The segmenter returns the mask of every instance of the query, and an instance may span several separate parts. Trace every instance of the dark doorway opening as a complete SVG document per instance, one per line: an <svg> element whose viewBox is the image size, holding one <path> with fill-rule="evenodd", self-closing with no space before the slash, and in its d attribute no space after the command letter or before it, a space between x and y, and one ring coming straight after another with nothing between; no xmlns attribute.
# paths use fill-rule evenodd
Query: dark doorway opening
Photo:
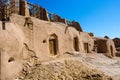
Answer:
<svg viewBox="0 0 120 80"><path fill-rule="evenodd" d="M79 51L79 41L78 37L75 37L73 41L74 49L75 51Z"/></svg>
<svg viewBox="0 0 120 80"><path fill-rule="evenodd" d="M2 21L2 30L5 30L6 29L5 25L5 21Z"/></svg>
<svg viewBox="0 0 120 80"><path fill-rule="evenodd" d="M107 48L107 40L100 40L102 39L94 41L94 45L96 45L97 49L97 53L107 53L108 49Z"/></svg>
<svg viewBox="0 0 120 80"><path fill-rule="evenodd" d="M88 43L84 43L84 47L85 53L89 53L89 44Z"/></svg>
<svg viewBox="0 0 120 80"><path fill-rule="evenodd" d="M50 53L52 56L57 55L58 49L58 43L57 36L56 35L52 35L51 37L50 35L49 42L49 49Z"/></svg>

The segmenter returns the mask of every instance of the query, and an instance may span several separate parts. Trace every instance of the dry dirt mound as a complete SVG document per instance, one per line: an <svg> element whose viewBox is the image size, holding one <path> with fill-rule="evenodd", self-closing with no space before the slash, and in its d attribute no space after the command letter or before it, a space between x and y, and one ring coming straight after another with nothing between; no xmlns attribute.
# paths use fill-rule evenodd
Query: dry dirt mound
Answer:
<svg viewBox="0 0 120 80"><path fill-rule="evenodd" d="M17 78L17 80L112 80L112 78L106 75L101 71L91 67L85 60L87 60L88 59L86 55L84 54L68 53L58 58L53 60L53 59L48 61L40 62L38 60L34 60L34 64L32 65L30 65L31 62L28 63L28 62L25 64L23 70L22 70ZM84 60L82 59L83 57L84 59Z"/></svg>
<svg viewBox="0 0 120 80"><path fill-rule="evenodd" d="M42 64L38 63L37 63L29 69L29 68L21 72L23 73L21 77L18 78L21 78L23 80L110 80L110 78L109 77L105 75L101 72L95 69L91 69L88 65L83 62L78 60L66 59L65 60L61 60L46 62L40 63Z"/></svg>

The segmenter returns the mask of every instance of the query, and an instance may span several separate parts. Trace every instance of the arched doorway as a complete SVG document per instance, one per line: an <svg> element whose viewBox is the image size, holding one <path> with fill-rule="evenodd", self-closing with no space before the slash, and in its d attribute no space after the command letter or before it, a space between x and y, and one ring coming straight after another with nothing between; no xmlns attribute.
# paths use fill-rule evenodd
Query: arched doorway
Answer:
<svg viewBox="0 0 120 80"><path fill-rule="evenodd" d="M52 34L49 39L49 49L50 53L52 56L57 55L58 51L58 39L56 35L54 34Z"/></svg>
<svg viewBox="0 0 120 80"><path fill-rule="evenodd" d="M75 51L79 51L79 41L78 37L74 37L73 43L74 49Z"/></svg>

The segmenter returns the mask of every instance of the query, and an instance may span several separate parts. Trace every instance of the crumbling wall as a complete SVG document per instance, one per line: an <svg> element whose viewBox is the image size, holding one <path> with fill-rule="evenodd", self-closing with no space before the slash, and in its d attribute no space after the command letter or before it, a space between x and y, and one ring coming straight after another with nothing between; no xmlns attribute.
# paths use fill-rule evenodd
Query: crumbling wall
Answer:
<svg viewBox="0 0 120 80"><path fill-rule="evenodd" d="M25 0L20 0L20 4L18 5L20 5L20 9L19 14L25 16L26 5Z"/></svg>
<svg viewBox="0 0 120 80"><path fill-rule="evenodd" d="M29 6L28 5L26 1L27 0L19 0L19 14L23 16L28 16L26 17L30 16Z"/></svg>
<svg viewBox="0 0 120 80"><path fill-rule="evenodd" d="M59 15L50 13L48 11L49 20L53 22L61 22L66 24L66 20L65 19L60 17Z"/></svg>
<svg viewBox="0 0 120 80"><path fill-rule="evenodd" d="M1 74L0 78L1 78L0 80L13 80L19 73L22 69L23 68L23 64L27 62L31 61L30 65L32 65L33 58L37 58L35 56L35 52L28 47L25 35L20 26L14 24L14 20L12 19L11 18L12 23L8 22L6 24L6 30L2 30L1 26L0 29L0 59L1 57L0 62L1 62L0 66ZM0 20L0 25L2 25L2 23ZM22 27L25 28L23 25ZM17 16L16 18L18 18ZM25 41L26 43L24 43Z"/></svg>
<svg viewBox="0 0 120 80"><path fill-rule="evenodd" d="M2 20L2 14L0 9L0 20Z"/></svg>
<svg viewBox="0 0 120 80"><path fill-rule="evenodd" d="M60 16L56 15L57 19L57 22L61 22L66 24L66 20L61 18Z"/></svg>
<svg viewBox="0 0 120 80"><path fill-rule="evenodd" d="M74 27L77 31L82 32L83 32L81 25L77 22L75 21L71 21L67 20L67 25L70 26Z"/></svg>
<svg viewBox="0 0 120 80"><path fill-rule="evenodd" d="M41 20L45 20L48 21L49 20L47 14L47 10L44 8L40 8L40 18Z"/></svg>
<svg viewBox="0 0 120 80"><path fill-rule="evenodd" d="M29 8L27 4L26 0L4 0L0 1L0 20L5 19L5 20L9 20L9 19L12 13L13 14L18 14L24 16L30 16L29 12Z"/></svg>
<svg viewBox="0 0 120 80"><path fill-rule="evenodd" d="M78 22L73 22L73 27L75 27L75 29L81 32L83 32L82 28Z"/></svg>
<svg viewBox="0 0 120 80"><path fill-rule="evenodd" d="M116 55L116 50L115 45L113 41L114 40L108 39L107 40L108 53L106 55L111 57L115 57L116 56L115 53Z"/></svg>
<svg viewBox="0 0 120 80"><path fill-rule="evenodd" d="M89 36L94 37L94 34L90 32L89 34L88 32Z"/></svg>
<svg viewBox="0 0 120 80"><path fill-rule="evenodd" d="M107 42L106 44L107 40L103 40L99 39L100 40L95 40L94 44L97 46L97 53L107 53L108 49L107 48Z"/></svg>
<svg viewBox="0 0 120 80"><path fill-rule="evenodd" d="M66 25L66 19L62 18L60 18L59 22L65 23Z"/></svg>
<svg viewBox="0 0 120 80"><path fill-rule="evenodd" d="M120 47L120 38L114 38L113 40L115 44L115 47L118 48Z"/></svg>
<svg viewBox="0 0 120 80"><path fill-rule="evenodd" d="M28 25L26 25L24 26L26 19L24 16L20 16L20 15L13 14L10 18L11 19L11 23L6 23L6 29L4 32L1 28L0 31L0 43L2 43L0 46L0 48L4 49L5 53L2 56L3 60L2 58L2 64L6 63L4 64L6 65L2 65L2 71L3 69L2 75L4 75L3 78L7 78L6 77L10 80L12 78L17 75L17 74L21 69L23 66L23 62L26 62L27 59L31 58L31 56L28 56L34 54L35 51L36 55L35 53L36 57L41 61L42 61L50 59L54 59L54 57L58 57L64 53L67 52L71 51L75 51L74 46L74 38L77 36L80 43L81 43L82 43L80 38L79 36L79 32L74 29L73 27L69 27L69 28L65 34L66 25L64 24L54 23L41 20L34 18L30 18L33 23L32 29L28 27L30 26ZM49 41L50 37L53 33L54 34L57 36L58 36L58 47L59 51L58 51L57 55L54 56L50 55L49 45ZM81 52L81 44L79 46ZM7 58L4 57L8 56L7 57ZM8 71L9 73L6 72ZM31 51L32 49L32 53ZM33 55L32 57L34 57ZM17 68L16 66L17 64ZM12 66L12 70L11 68ZM14 73L15 71L15 75ZM9 33L10 32L12 33ZM9 61L11 62L8 62Z"/></svg>
<svg viewBox="0 0 120 80"><path fill-rule="evenodd" d="M28 17L31 23L32 21L32 27L30 22L30 27L29 25L24 25L26 21L26 17L18 15L14 14L10 17L11 22L6 23L6 30L2 30L2 28L0 28L0 49L2 49L1 55L2 61L1 66L2 78L5 78L9 80L18 75L18 71L19 73L21 69L24 73L20 75L26 75L30 73L30 72L26 74L27 71L30 71L25 68L29 66L29 65L25 66L24 70L23 68L22 70L24 62L29 62L30 60L30 64L31 66L35 66L31 63L37 58L40 61L51 60L56 59L54 58L59 57L64 54L62 53L71 52L85 52L84 45L84 43L88 43L89 53L92 53L93 45L93 39L87 34L89 33L81 32L79 33L76 29L72 27L68 27L67 31L65 31L67 27L65 24L55 23L50 22L42 20L32 17ZM50 37L52 34L56 35L58 40L58 50L57 55L50 55L49 42ZM77 36L78 42L77 40L78 44L79 50L75 50L74 40ZM2 25L2 23L0 20L0 25ZM111 42L107 44L113 44ZM23 77L26 78L30 76L28 76ZM67 73L68 75L70 74L68 73ZM33 68L28 68L31 69ZM113 49L114 51L114 48ZM65 69L66 71L66 68ZM74 72L73 73L74 75Z"/></svg>
<svg viewBox="0 0 120 80"><path fill-rule="evenodd" d="M36 51L37 54L36 54L39 59L44 60L52 57L54 57L50 55L49 44L49 39L50 35L55 34L57 37L58 35L58 50L59 50L57 55L55 56L59 56L66 52L73 51L75 51L73 43L74 43L74 38L77 37L79 41L77 42L81 43L77 45L79 45L79 52L82 52L83 51L83 47L80 35L78 31L72 27L69 27L66 32L65 34L65 31L67 26L64 24L54 23L41 20L37 19L38 18L31 17L31 19L33 22L32 30L27 26L28 25L24 26L25 20L25 17L17 15L13 15L12 17L11 15L11 20L19 26L23 26L24 27L18 27L23 31L25 38L26 36L25 40L29 47L35 51ZM16 16L18 17L15 17ZM20 19L17 19L18 18ZM42 54L43 53L45 54Z"/></svg>
<svg viewBox="0 0 120 80"><path fill-rule="evenodd" d="M116 51L116 56L119 56L120 58L120 38L114 38L113 40L115 45L116 50L117 52Z"/></svg>
<svg viewBox="0 0 120 80"><path fill-rule="evenodd" d="M19 14L20 8L20 0L12 0L11 3L12 7L11 10L12 8L12 13Z"/></svg>
<svg viewBox="0 0 120 80"><path fill-rule="evenodd" d="M0 2L0 20L2 20L3 14L2 15L3 9L3 4L1 0Z"/></svg>
<svg viewBox="0 0 120 80"><path fill-rule="evenodd" d="M100 38L96 38L94 42L94 46L95 45L97 49L97 53L103 53L107 56L110 57L115 57L115 55L116 51L114 43L111 39Z"/></svg>

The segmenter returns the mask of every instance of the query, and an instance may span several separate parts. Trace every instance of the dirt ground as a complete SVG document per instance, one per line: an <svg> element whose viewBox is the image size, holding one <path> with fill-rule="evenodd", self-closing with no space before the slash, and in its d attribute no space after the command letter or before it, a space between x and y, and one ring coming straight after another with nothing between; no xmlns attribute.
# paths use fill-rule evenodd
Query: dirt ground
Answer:
<svg viewBox="0 0 120 80"><path fill-rule="evenodd" d="M17 80L120 80L120 58L117 57L113 58L109 58L103 55L104 54L100 54L92 53L94 54L89 53L87 54L75 52L65 52L64 55L57 58L54 58L47 61L37 61L33 66L29 67L29 64L25 65L23 71L21 71L20 75L19 75Z"/></svg>
<svg viewBox="0 0 120 80"><path fill-rule="evenodd" d="M79 54L77 52L77 57L75 58L79 58L77 59L81 60L90 65L90 67L92 67L93 68L101 71L107 75L111 77L112 77L113 80L120 80L120 57L109 58L105 56L101 53L97 54L99 53L87 54L81 54L83 53Z"/></svg>

